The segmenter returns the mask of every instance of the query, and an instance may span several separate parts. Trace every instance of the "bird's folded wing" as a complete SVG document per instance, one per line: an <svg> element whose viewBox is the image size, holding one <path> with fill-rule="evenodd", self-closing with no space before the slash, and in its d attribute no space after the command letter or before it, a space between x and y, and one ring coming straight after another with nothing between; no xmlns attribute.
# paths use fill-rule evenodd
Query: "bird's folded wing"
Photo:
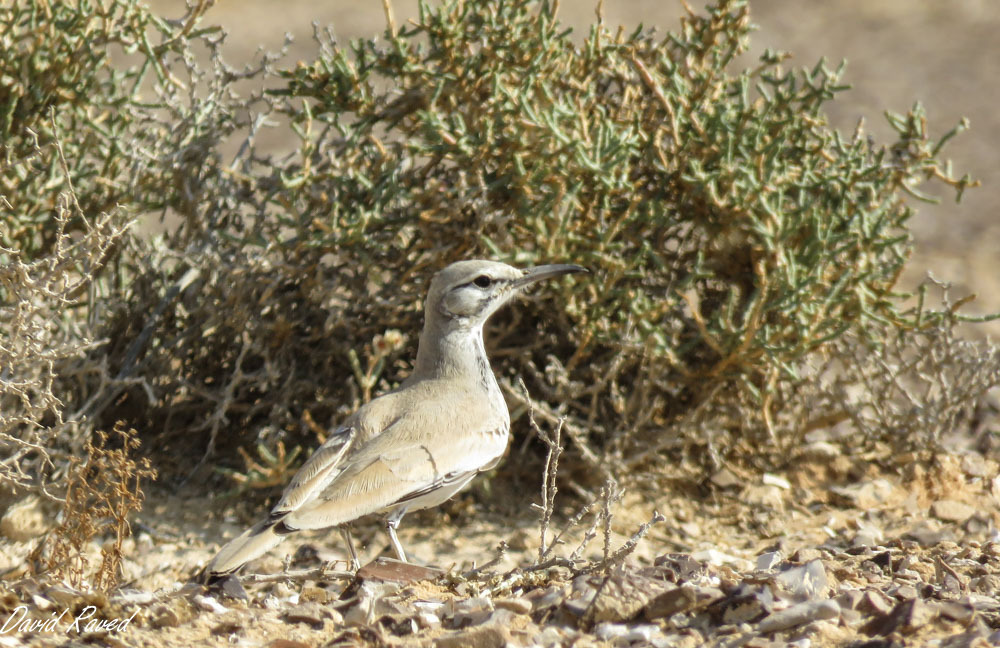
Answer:
<svg viewBox="0 0 1000 648"><path fill-rule="evenodd" d="M302 466L286 487L279 502L272 508L270 515L272 519L279 518L296 509L318 493L339 473L343 458L353 444L357 433L353 426L341 426L311 456Z"/></svg>
<svg viewBox="0 0 1000 648"><path fill-rule="evenodd" d="M329 483L318 496L285 518L285 525L297 529L315 529L344 523L365 515L378 512L477 471L494 461L504 451L506 436L502 434L478 433L461 435L456 438L443 435L411 441L389 434L374 440L352 459L351 466L347 467Z"/></svg>

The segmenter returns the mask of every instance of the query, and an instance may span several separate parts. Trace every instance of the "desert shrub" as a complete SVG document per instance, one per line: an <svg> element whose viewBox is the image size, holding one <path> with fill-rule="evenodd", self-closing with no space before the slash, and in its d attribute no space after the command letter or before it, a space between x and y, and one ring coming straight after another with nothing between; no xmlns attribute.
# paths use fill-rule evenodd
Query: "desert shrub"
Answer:
<svg viewBox="0 0 1000 648"><path fill-rule="evenodd" d="M34 259L16 249L0 247L0 292L4 299L0 312L0 457L0 485L13 491L36 490L52 499L59 499L61 488L58 481L69 457L79 450L88 433L88 422L77 415L78 402L72 402L65 393L74 383L94 388L102 368L88 354L100 343L87 328L88 317L93 313L94 278L110 253L125 235L128 220L116 213L101 215L93 221L80 219L87 231L75 239L67 230L71 211L67 196L61 196L51 218L54 228L53 243L49 252ZM0 223L0 236L19 224L15 216Z"/></svg>
<svg viewBox="0 0 1000 648"><path fill-rule="evenodd" d="M137 461L130 456L140 447L134 431L118 426L114 431L118 448L109 448L107 432L97 431L95 439L88 439L84 447L85 460L71 456L66 477L64 516L52 534L51 547L44 541L38 544L33 552L36 563L40 563L45 571L75 587L88 583L100 590L107 590L120 582L124 557L123 540L131 535L130 514L141 509L143 498L142 483L156 477L148 457ZM88 544L95 536L109 536L109 541L100 548L100 564L93 568L87 554Z"/></svg>
<svg viewBox="0 0 1000 648"><path fill-rule="evenodd" d="M723 0L685 17L675 33L609 31L599 23L580 41L558 24L552 3L449 0L439 6L422 5L419 20L381 38L342 45L318 31L316 58L286 68L270 55L239 71L221 60L219 30L201 27L202 2L177 21L163 21L132 2L50 3L24 0L5 12L5 44L13 56L1 73L18 81L0 94L7 160L0 187L10 209L9 252L45 260L53 251L32 223L52 227L53 200L72 194L86 218L112 209L164 218L164 234L154 237L135 230L97 257L101 309L68 312L90 373L52 374L58 412L72 410L79 429L110 429L120 420L139 431L162 473L180 480L218 463L280 483L299 447L313 447L331 425L369 397L405 378L415 353L423 297L431 272L456 259L483 255L521 265L570 260L592 269L497 317L487 334L495 365L517 414L527 407L514 378L524 377L540 423L561 427L570 443L559 465L584 487L603 475L698 478L728 462L752 469L780 467L809 431L835 425L849 428L837 437L849 446L934 444L945 428L961 425L979 397L997 383L997 354L956 347L957 308L910 307L895 285L912 249L907 223L923 182L933 179L959 197L972 181L953 176L940 150L964 125L933 139L919 105L905 115L889 115L897 138L880 146L859 129L844 135L827 125L823 107L844 88L840 68L788 69L780 52L745 61L751 25L746 1ZM905 374L945 385L960 356L965 388L922 401L925 411L946 407L933 430L874 399L908 397L892 387ZM931 340L947 345L942 361L889 373ZM265 127L287 135L280 152L257 143ZM537 472L538 463L520 462L505 470ZM238 448L257 446L263 464Z"/></svg>
<svg viewBox="0 0 1000 648"><path fill-rule="evenodd" d="M609 452L626 461L654 447L716 466L734 457L760 467L779 461L813 421L787 412L807 413L810 404L794 399L807 386L810 363L822 360L837 340L848 338L871 349L909 331L946 324L940 314L907 312L894 285L910 253L910 198L921 181L938 179L961 195L971 180L953 177L938 152L963 124L934 141L919 106L905 116L889 115L899 140L878 148L860 127L847 137L826 125L822 106L844 88L839 68L783 69L784 54L769 52L750 68L739 69L751 28L746 2L723 2L684 19L678 34L611 33L598 24L579 45L551 17L549 6L526 2L489 5L457 2L422 10L420 21L382 44L365 40L345 48L329 42L316 62L286 72L285 97L307 100L287 113L300 136L302 162L286 171L297 233L351 268L378 268L375 293L390 309L373 320L417 323L417 312L392 297L417 270L472 254L493 254L523 264L570 258L596 269L596 277L568 289L558 308L545 301L511 314L495 328L508 374L523 375L554 418L565 417L579 458L598 465Z"/></svg>
<svg viewBox="0 0 1000 648"><path fill-rule="evenodd" d="M170 26L136 3L83 0L63 3L17 0L0 8L0 28L4 56L0 58L0 155L5 169L0 176L0 195L4 195L8 212L2 243L29 258L51 252L60 227L52 215L60 195L72 188L79 209L62 228L85 230L79 215L93 217L127 205L134 214L162 207L172 193L164 188L175 180L169 172L176 157L186 154L181 142L170 139L171 124L159 118L155 99L143 98L144 81L155 76L163 83L184 87L179 68L167 70L163 62L171 52L187 52L194 25ZM140 59L133 65L116 64L131 57ZM60 141L62 154L47 146Z"/></svg>

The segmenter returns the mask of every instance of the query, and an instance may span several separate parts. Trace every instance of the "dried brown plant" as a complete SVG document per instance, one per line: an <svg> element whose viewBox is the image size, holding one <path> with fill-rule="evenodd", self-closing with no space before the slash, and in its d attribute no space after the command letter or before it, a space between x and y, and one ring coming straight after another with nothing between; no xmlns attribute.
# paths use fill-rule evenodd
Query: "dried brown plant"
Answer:
<svg viewBox="0 0 1000 648"><path fill-rule="evenodd" d="M147 457L136 460L133 456L140 444L135 431L117 424L111 439L103 430L96 433L96 442L89 440L85 443L86 461L72 457L67 475L66 493L61 522L35 549L36 557L44 553L45 571L53 578L62 579L74 587L87 585L106 592L118 583L122 575L123 541L131 534L130 515L140 510L143 502L142 482L156 478L156 473ZM100 564L93 569L88 554L90 542L97 537L107 537L100 550Z"/></svg>

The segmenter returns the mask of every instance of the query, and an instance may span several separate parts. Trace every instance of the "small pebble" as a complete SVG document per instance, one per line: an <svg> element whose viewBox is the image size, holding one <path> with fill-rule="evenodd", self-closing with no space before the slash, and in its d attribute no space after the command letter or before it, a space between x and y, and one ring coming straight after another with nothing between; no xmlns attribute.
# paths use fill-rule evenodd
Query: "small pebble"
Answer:
<svg viewBox="0 0 1000 648"><path fill-rule="evenodd" d="M605 622L597 625L593 633L601 640L608 641L620 637L624 637L630 632L630 628L626 624Z"/></svg>
<svg viewBox="0 0 1000 648"><path fill-rule="evenodd" d="M199 595L197 594L193 596L193 600L197 606L204 610L218 614L221 614L229 611L229 609L217 601L213 598L209 596Z"/></svg>
<svg viewBox="0 0 1000 648"><path fill-rule="evenodd" d="M532 606L531 602L523 598L500 598L492 600L495 608L509 610L517 614L529 614L532 610Z"/></svg>
<svg viewBox="0 0 1000 648"><path fill-rule="evenodd" d="M784 559L780 551L773 551L760 554L756 559L756 569L762 571L768 571L775 568Z"/></svg>
<svg viewBox="0 0 1000 648"><path fill-rule="evenodd" d="M840 608L836 601L831 599L817 601L808 601L794 605L784 610L772 613L759 622L757 628L759 632L764 633L776 632L799 626L817 620L834 618L840 614Z"/></svg>

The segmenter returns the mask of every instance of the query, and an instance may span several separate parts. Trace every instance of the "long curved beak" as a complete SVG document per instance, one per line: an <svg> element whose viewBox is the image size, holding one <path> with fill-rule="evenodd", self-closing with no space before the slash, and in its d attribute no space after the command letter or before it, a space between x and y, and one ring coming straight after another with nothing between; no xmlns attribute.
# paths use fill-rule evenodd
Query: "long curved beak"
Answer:
<svg viewBox="0 0 1000 648"><path fill-rule="evenodd" d="M523 276L513 282L513 288L518 289L523 288L540 281L563 275L577 273L589 273L589 270L581 266L572 264L553 264L538 266L526 269Z"/></svg>

